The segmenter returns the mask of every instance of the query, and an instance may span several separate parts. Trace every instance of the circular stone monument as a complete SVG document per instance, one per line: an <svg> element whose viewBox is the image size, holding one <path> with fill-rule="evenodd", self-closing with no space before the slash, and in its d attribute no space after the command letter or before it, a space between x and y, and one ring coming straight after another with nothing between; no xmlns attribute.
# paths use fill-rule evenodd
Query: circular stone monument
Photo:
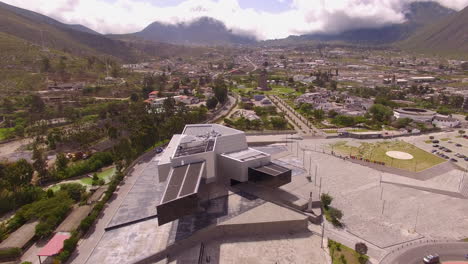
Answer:
<svg viewBox="0 0 468 264"><path fill-rule="evenodd" d="M411 154L405 152L397 151L390 151L386 152L386 155L392 158L403 160L410 160L414 158Z"/></svg>

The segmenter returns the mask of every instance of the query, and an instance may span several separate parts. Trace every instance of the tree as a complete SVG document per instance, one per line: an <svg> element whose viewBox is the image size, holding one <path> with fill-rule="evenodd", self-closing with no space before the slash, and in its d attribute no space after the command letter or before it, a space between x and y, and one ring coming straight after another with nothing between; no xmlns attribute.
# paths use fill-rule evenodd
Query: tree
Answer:
<svg viewBox="0 0 468 264"><path fill-rule="evenodd" d="M28 163L25 159L21 159L15 163L9 164L6 167L5 176L8 184L14 192L18 192L17 191L19 187L29 185L31 182L34 170L30 163Z"/></svg>
<svg viewBox="0 0 468 264"><path fill-rule="evenodd" d="M214 87L214 93L217 100L222 104L226 101L228 94L228 90L226 85L223 79L222 78L218 78L215 80Z"/></svg>
<svg viewBox="0 0 468 264"><path fill-rule="evenodd" d="M42 57L41 61L41 65L40 68L41 72L46 73L50 71L51 67L49 58L45 57Z"/></svg>
<svg viewBox="0 0 468 264"><path fill-rule="evenodd" d="M32 154L33 164L34 170L37 171L39 176L41 180L45 178L46 177L48 172L47 169L47 164L43 150L38 147L37 144L34 144L33 149L33 156Z"/></svg>
<svg viewBox="0 0 468 264"><path fill-rule="evenodd" d="M369 109L369 113L371 114L373 120L380 122L386 122L392 117L393 113L392 109L389 107L379 104L375 104Z"/></svg>
<svg viewBox="0 0 468 264"><path fill-rule="evenodd" d="M368 248L366 244L362 242L359 242L355 244L355 251L362 255L363 255L367 254Z"/></svg>
<svg viewBox="0 0 468 264"><path fill-rule="evenodd" d="M139 97L137 93L132 93L130 97L130 100L133 102L137 102L139 99Z"/></svg>
<svg viewBox="0 0 468 264"><path fill-rule="evenodd" d="M343 215L343 214L340 210L333 207L329 207L328 211L330 216L332 220L332 224L336 226L337 226L341 225L340 221Z"/></svg>
<svg viewBox="0 0 468 264"><path fill-rule="evenodd" d="M35 94L30 97L30 112L33 113L43 113L45 109L45 104L40 96L39 96Z"/></svg>
<svg viewBox="0 0 468 264"><path fill-rule="evenodd" d="M209 98L206 102L206 107L209 109L213 109L217 106L218 102L218 101L216 97L213 97Z"/></svg>
<svg viewBox="0 0 468 264"><path fill-rule="evenodd" d="M287 127L288 123L285 118L279 117L271 117L270 120L270 122L273 128L274 129L279 130L288 128Z"/></svg>
<svg viewBox="0 0 468 264"><path fill-rule="evenodd" d="M3 100L3 108L4 112L8 114L13 112L15 108L13 103L10 99L5 97Z"/></svg>
<svg viewBox="0 0 468 264"><path fill-rule="evenodd" d="M65 171L65 170L67 167L69 161L67 157L66 157L64 153L59 153L58 155L57 153L55 165L57 171Z"/></svg>
<svg viewBox="0 0 468 264"><path fill-rule="evenodd" d="M148 98L150 92L154 91L154 86L155 82L153 77L151 76L145 76L143 79L143 86L142 90L143 98Z"/></svg>
<svg viewBox="0 0 468 264"><path fill-rule="evenodd" d="M60 190L67 192L68 196L77 202L81 200L82 195L85 193L86 189L84 186L79 183L67 183L65 184L61 184L60 186Z"/></svg>
<svg viewBox="0 0 468 264"><path fill-rule="evenodd" d="M321 199L322 205L325 209L328 209L330 205L333 200L333 197L326 193L324 193L321 195Z"/></svg>

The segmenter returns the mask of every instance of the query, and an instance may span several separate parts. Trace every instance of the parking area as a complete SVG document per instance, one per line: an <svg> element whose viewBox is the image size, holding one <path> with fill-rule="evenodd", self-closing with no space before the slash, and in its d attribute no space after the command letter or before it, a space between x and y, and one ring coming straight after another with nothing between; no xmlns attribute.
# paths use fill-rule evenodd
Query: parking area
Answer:
<svg viewBox="0 0 468 264"><path fill-rule="evenodd" d="M445 159L450 161L464 168L468 167L468 136L464 134L462 135L457 131L450 132L444 132L428 135L424 135L405 138L404 140L410 143L414 144L418 147L434 154Z"/></svg>

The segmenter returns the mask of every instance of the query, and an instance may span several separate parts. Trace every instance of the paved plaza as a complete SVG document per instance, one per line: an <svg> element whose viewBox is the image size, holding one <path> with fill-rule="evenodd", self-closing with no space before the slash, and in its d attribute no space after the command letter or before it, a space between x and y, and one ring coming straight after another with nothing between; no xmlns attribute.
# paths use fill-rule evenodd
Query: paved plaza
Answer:
<svg viewBox="0 0 468 264"><path fill-rule="evenodd" d="M313 151L305 152L306 157L299 155L296 161L306 160L305 168L309 167L307 162L310 158L319 165L318 178L322 178L322 193L328 193L334 197L332 205L343 211L344 215L343 220L345 227L343 231L355 236L382 250L380 254L394 245L421 238L444 239L451 239L456 240L468 237L468 204L465 199L448 195L443 191L457 193L464 172L454 169L425 181L416 180L389 173L383 173L377 170L341 159L321 152L321 147L326 145L329 141L311 140L304 140L299 145L304 148L311 149L318 145L318 152ZM382 255L377 255L373 258L378 259ZM395 184L404 182L408 185ZM417 189L424 186L425 190ZM381 183L382 180L391 183Z"/></svg>

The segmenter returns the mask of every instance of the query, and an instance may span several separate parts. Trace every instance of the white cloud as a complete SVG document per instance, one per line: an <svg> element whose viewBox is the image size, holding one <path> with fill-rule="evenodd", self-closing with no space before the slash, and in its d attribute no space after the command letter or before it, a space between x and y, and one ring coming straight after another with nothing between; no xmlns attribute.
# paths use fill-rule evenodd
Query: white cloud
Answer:
<svg viewBox="0 0 468 264"><path fill-rule="evenodd" d="M45 14L66 23L82 24L102 33L126 33L139 31L154 21L158 21L166 23L175 23L189 21L202 16L208 16L222 21L235 32L249 32L260 39L282 38L290 35L321 31L334 32L365 26L370 27L375 27L391 23L403 22L402 9L404 5L418 0L294 0L290 9L277 13L270 13L256 10L249 8L245 9L241 8L237 0L187 0L176 6L170 7L159 7L151 3L140 0L116 0L112 2L108 0L52 0L42 1L20 0L3 0L4 2ZM436 0L450 8L461 9L468 4L468 0Z"/></svg>

